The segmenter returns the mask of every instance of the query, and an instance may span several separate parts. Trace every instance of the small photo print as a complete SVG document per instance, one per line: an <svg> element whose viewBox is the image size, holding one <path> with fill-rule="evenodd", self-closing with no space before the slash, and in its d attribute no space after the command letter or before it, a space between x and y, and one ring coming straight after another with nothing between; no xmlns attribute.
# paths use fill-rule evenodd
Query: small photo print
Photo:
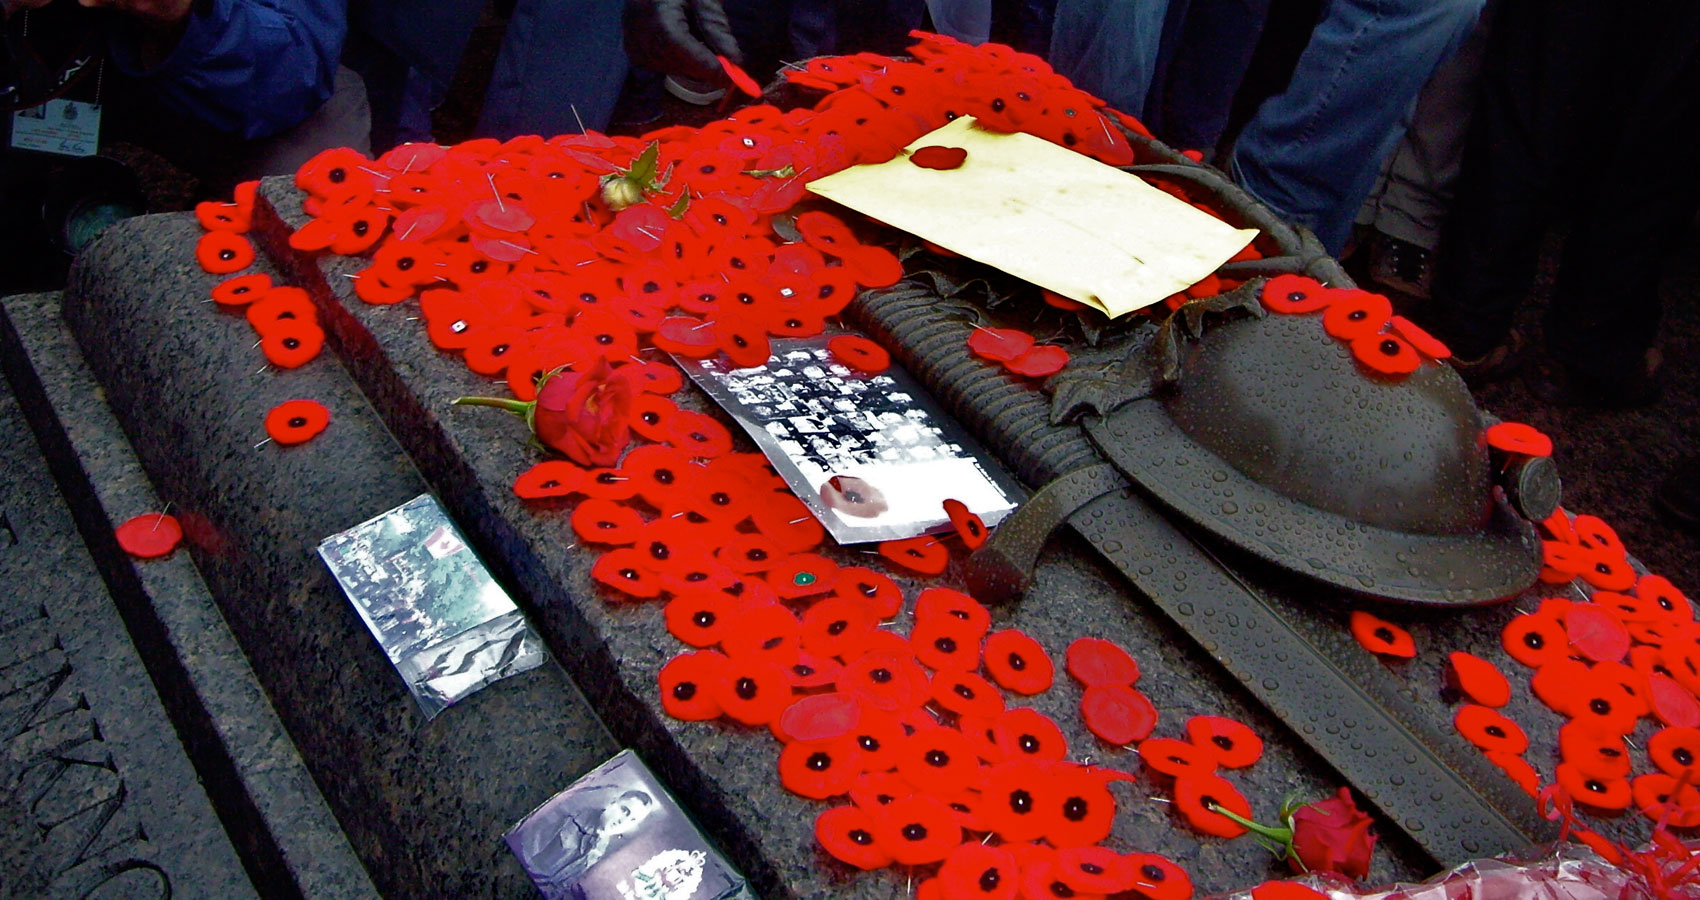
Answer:
<svg viewBox="0 0 1700 900"><path fill-rule="evenodd" d="M544 897L550 900L715 900L736 895L743 889L743 879L712 846L634 753L626 750L588 774L526 816L506 836L506 840Z"/></svg>

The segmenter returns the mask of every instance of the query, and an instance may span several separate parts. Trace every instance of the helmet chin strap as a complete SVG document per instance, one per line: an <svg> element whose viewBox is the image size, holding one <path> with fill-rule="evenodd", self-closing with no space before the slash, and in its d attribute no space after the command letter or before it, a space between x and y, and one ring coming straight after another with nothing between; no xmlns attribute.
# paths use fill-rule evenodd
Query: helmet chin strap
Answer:
<svg viewBox="0 0 1700 900"><path fill-rule="evenodd" d="M1030 587L1038 555L1054 530L1085 505L1109 492L1128 489L1130 485L1113 464L1100 463L1071 471L1056 478L1032 495L998 526L987 541L971 555L965 575L972 595L985 602L1008 602L1018 598Z"/></svg>

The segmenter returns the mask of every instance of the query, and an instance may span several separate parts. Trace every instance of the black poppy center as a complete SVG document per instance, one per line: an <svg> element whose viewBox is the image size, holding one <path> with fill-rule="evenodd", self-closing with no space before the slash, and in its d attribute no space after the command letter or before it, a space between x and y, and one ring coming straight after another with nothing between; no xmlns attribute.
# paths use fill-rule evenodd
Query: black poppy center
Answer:
<svg viewBox="0 0 1700 900"><path fill-rule="evenodd" d="M364 220L357 220L352 224L352 229L356 236L364 237L369 232L369 223Z"/></svg>
<svg viewBox="0 0 1700 900"><path fill-rule="evenodd" d="M697 691L697 686L691 681L677 683L673 689L673 696L677 699L683 701L689 701L694 697Z"/></svg>
<svg viewBox="0 0 1700 900"><path fill-rule="evenodd" d="M939 652L947 654L955 653L957 649L957 645L953 638L947 636L938 638L934 642L934 646Z"/></svg>
<svg viewBox="0 0 1700 900"><path fill-rule="evenodd" d="M950 757L948 753L942 750L935 748L927 752L924 757L925 762L931 766L941 768L947 767L950 763Z"/></svg>
<svg viewBox="0 0 1700 900"><path fill-rule="evenodd" d="M954 693L966 700L972 701L977 697L972 688L967 685L960 683L956 683L952 688Z"/></svg>
<svg viewBox="0 0 1700 900"><path fill-rule="evenodd" d="M488 262L484 260L475 260L470 264L469 269L473 274L480 274L488 269Z"/></svg>
<svg viewBox="0 0 1700 900"><path fill-rule="evenodd" d="M878 752L881 746L880 741L876 738L870 735L860 735L857 739L859 746L864 750L868 752Z"/></svg>
<svg viewBox="0 0 1700 900"><path fill-rule="evenodd" d="M236 254L234 250L226 248L219 251L219 258L226 261L234 259Z"/></svg>
<svg viewBox="0 0 1700 900"><path fill-rule="evenodd" d="M1153 882L1160 882L1165 880L1166 874L1162 868L1154 864L1147 864L1141 866L1141 874Z"/></svg>
<svg viewBox="0 0 1700 900"><path fill-rule="evenodd" d="M1589 709L1597 715L1606 715L1610 713L1612 708L1611 704L1603 698L1594 698L1589 701Z"/></svg>
<svg viewBox="0 0 1700 900"><path fill-rule="evenodd" d="M1489 725L1483 730L1490 736L1497 738L1505 738L1505 731L1499 725Z"/></svg>
<svg viewBox="0 0 1700 900"><path fill-rule="evenodd" d="M744 700L750 700L754 698L758 691L757 685L753 678L747 677L740 677L735 685L735 692L737 696Z"/></svg>
<svg viewBox="0 0 1700 900"><path fill-rule="evenodd" d="M1077 822L1083 820L1088 812L1088 804L1082 797L1071 797L1063 804L1063 815L1071 821Z"/></svg>
<svg viewBox="0 0 1700 900"><path fill-rule="evenodd" d="M287 424L292 428L299 428L304 427L307 423L305 416L296 416L289 419Z"/></svg>
<svg viewBox="0 0 1700 900"><path fill-rule="evenodd" d="M1024 734L1019 737L1017 743L1019 748L1026 753L1035 753L1041 748L1041 742L1034 736L1030 734Z"/></svg>
<svg viewBox="0 0 1700 900"><path fill-rule="evenodd" d="M1031 811L1033 807L1033 799L1030 793L1024 789L1019 789L1009 794L1009 805L1011 810L1019 814L1025 814Z"/></svg>
<svg viewBox="0 0 1700 900"><path fill-rule="evenodd" d="M1679 747L1672 752L1672 757L1678 764L1686 767L1694 761L1694 754L1686 748Z"/></svg>
<svg viewBox="0 0 1700 900"><path fill-rule="evenodd" d="M873 838L871 834L865 830L861 829L853 829L848 834L849 839L854 843L861 845L868 845L873 842Z"/></svg>
<svg viewBox="0 0 1700 900"><path fill-rule="evenodd" d="M692 619L693 623L699 627L705 628L710 627L715 623L716 617L713 612L706 610L696 612Z"/></svg>
<svg viewBox="0 0 1700 900"><path fill-rule="evenodd" d="M837 636L841 634L848 628L849 624L848 620L836 620L827 627L828 634L832 636Z"/></svg>
<svg viewBox="0 0 1700 900"><path fill-rule="evenodd" d="M808 768L814 771L824 771L831 767L832 761L830 755L822 751L817 751L808 758L805 763Z"/></svg>
<svg viewBox="0 0 1700 900"><path fill-rule="evenodd" d="M327 174L328 180L335 184L341 184L347 179L347 171L339 166L330 170Z"/></svg>
<svg viewBox="0 0 1700 900"><path fill-rule="evenodd" d="M291 350L298 349L301 345L299 339L292 337L288 337L283 340L282 343L285 348Z"/></svg>
<svg viewBox="0 0 1700 900"><path fill-rule="evenodd" d="M978 880L978 885L981 890L988 893L996 891L1001 881L1001 875L998 869L994 867L983 871Z"/></svg>
<svg viewBox="0 0 1700 900"><path fill-rule="evenodd" d="M1530 632L1524 636L1524 644L1530 648L1538 650L1543 648L1545 643L1544 637L1540 634L1536 632Z"/></svg>
<svg viewBox="0 0 1700 900"><path fill-rule="evenodd" d="M1012 652L1008 654L1007 663L1012 670L1019 671L1023 671L1027 666L1025 659L1018 653Z"/></svg>
<svg viewBox="0 0 1700 900"><path fill-rule="evenodd" d="M927 829L924 825L917 823L911 823L904 826L901 831L902 836L907 840L916 841L926 840L928 833Z"/></svg>
<svg viewBox="0 0 1700 900"><path fill-rule="evenodd" d="M888 683L893 680L893 674L890 670L883 668L877 668L869 671L869 678L876 683L883 684Z"/></svg>

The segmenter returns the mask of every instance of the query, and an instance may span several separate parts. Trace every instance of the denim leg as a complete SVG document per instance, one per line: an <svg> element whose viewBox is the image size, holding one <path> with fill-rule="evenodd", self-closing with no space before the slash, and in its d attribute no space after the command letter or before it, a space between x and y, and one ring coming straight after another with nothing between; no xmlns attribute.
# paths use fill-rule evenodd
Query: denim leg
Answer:
<svg viewBox="0 0 1700 900"><path fill-rule="evenodd" d="M1050 63L1077 86L1108 101L1111 106L1135 116L1143 116L1145 99L1153 78L1169 0L1058 0L1054 17Z"/></svg>
<svg viewBox="0 0 1700 900"><path fill-rule="evenodd" d="M1271 0L1192 0L1182 22L1170 23L1174 36L1164 55L1169 58L1152 93L1146 123L1161 140L1177 148L1214 149L1224 134L1235 97L1247 73L1270 10ZM1177 0L1171 0L1171 7L1178 6Z"/></svg>
<svg viewBox="0 0 1700 900"><path fill-rule="evenodd" d="M1439 63L1449 55L1477 20L1485 0L1333 0L1300 58L1287 90L1263 103L1239 136L1230 162L1238 179L1250 192L1286 217L1313 230L1331 253L1339 254L1349 235L1354 216L1375 183L1381 165L1398 141L1414 100Z"/></svg>
<svg viewBox="0 0 1700 900"><path fill-rule="evenodd" d="M623 0L520 0L508 24L487 91L477 130L482 135L504 139L523 134L558 135L587 129L600 131L607 128L627 74L622 21Z"/></svg>

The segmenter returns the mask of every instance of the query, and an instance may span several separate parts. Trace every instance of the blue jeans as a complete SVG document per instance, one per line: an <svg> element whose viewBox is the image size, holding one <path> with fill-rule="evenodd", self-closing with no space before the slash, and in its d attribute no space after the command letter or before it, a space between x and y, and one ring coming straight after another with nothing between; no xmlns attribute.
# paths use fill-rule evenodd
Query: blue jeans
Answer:
<svg viewBox="0 0 1700 900"><path fill-rule="evenodd" d="M1381 166L1402 136L1415 99L1440 62L1450 55L1478 19L1485 0L1332 0L1314 31L1286 90L1264 102L1240 134L1229 162L1236 180L1256 197L1291 221L1310 227L1332 254L1338 255L1349 237L1354 217L1374 185Z"/></svg>
<svg viewBox="0 0 1700 900"><path fill-rule="evenodd" d="M1137 117L1143 115L1145 99L1153 79L1169 0L1057 0L1052 32L1050 61L1055 70L1069 78L1076 86L1103 99L1113 107Z"/></svg>

